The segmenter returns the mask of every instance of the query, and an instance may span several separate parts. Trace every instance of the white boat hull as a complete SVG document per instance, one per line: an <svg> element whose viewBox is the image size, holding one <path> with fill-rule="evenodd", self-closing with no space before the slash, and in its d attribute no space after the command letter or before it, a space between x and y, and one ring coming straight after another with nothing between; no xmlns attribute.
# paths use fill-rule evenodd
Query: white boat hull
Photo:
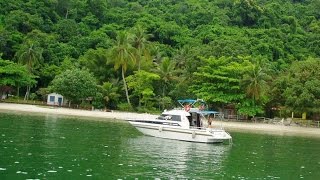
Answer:
<svg viewBox="0 0 320 180"><path fill-rule="evenodd" d="M194 142L209 143L219 143L231 139L231 137L228 133L223 130L219 129L188 129L182 128L178 126L170 126L159 124L148 124L139 122L129 121L129 122L141 132L146 135L162 138L169 139L173 139L177 140Z"/></svg>

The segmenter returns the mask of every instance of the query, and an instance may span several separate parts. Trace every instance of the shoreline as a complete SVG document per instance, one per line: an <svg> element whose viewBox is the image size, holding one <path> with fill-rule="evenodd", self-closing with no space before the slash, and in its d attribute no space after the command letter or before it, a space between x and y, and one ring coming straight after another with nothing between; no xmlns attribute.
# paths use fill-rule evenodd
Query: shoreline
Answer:
<svg viewBox="0 0 320 180"><path fill-rule="evenodd" d="M28 114L36 113L37 114L52 114L65 116L78 117L97 118L105 120L122 120L124 121L128 119L146 119L155 118L159 115L154 115L146 113L121 112L117 111L112 112L94 111L64 108L62 107L49 107L34 105L19 104L5 103L0 103L0 112L8 113L17 112L22 112ZM268 134L288 136L302 136L315 137L320 138L320 128L303 127L295 126L287 126L276 124L251 123L247 122L221 121L216 121L216 119L213 123L213 127L223 127L226 131L237 132L244 132Z"/></svg>
<svg viewBox="0 0 320 180"><path fill-rule="evenodd" d="M52 114L69 116L78 117L90 117L97 118L112 119L121 120L132 119L136 119L143 118L141 119L154 118L158 116L156 115L155 115L144 113L121 112L115 111L111 112L97 111L84 110L76 109L72 109L60 107L48 106L43 106L24 104L2 103L0 103L0 111L2 110L3 112L7 111L24 112L29 113L48 114Z"/></svg>
<svg viewBox="0 0 320 180"><path fill-rule="evenodd" d="M223 126L225 130L233 132L247 132L259 134L279 135L282 136L296 136L309 137L320 138L320 128L307 127L293 126L288 126L277 124L252 123L246 122L242 122L214 121L214 123L218 126Z"/></svg>

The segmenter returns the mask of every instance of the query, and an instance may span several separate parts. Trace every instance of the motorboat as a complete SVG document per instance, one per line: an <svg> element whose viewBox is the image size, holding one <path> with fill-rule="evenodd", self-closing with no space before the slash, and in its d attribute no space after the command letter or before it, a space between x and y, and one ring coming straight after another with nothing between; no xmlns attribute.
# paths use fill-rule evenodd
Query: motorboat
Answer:
<svg viewBox="0 0 320 180"><path fill-rule="evenodd" d="M188 99L184 100L177 100L183 108L177 108L170 110L164 110L162 114L158 117L153 119L128 119L129 123L131 124L141 132L146 135L162 138L168 139L172 139L184 141L207 143L219 143L227 141L231 142L232 138L230 134L223 129L222 125L212 125L212 119L219 117L219 112L206 110L205 109L203 100L197 100ZM199 108L194 106L200 102Z"/></svg>

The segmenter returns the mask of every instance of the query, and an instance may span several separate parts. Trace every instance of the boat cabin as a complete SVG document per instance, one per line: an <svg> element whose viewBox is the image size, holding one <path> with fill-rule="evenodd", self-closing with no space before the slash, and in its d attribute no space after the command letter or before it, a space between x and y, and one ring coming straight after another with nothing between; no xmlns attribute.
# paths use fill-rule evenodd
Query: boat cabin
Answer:
<svg viewBox="0 0 320 180"><path fill-rule="evenodd" d="M202 111L196 108L191 108L189 112L188 112L183 109L177 109L163 112L157 119L160 120L166 120L185 128L207 128L211 126L210 118L213 118L216 113L219 113L215 111Z"/></svg>
<svg viewBox="0 0 320 180"><path fill-rule="evenodd" d="M188 128L190 127L190 125L188 117L192 115L191 114L183 110L179 110L173 109L175 110L165 111L156 119L161 120L165 120L177 122L181 127Z"/></svg>
<svg viewBox="0 0 320 180"><path fill-rule="evenodd" d="M190 114L191 115L187 116L189 122L189 126L191 127L198 128L204 128L211 127L211 122L213 117L214 119L217 113L218 114L220 113L216 111L209 111L205 109L207 109L205 101L201 99L193 100L195 99L187 99L183 100L178 100L179 104L183 107L184 110Z"/></svg>

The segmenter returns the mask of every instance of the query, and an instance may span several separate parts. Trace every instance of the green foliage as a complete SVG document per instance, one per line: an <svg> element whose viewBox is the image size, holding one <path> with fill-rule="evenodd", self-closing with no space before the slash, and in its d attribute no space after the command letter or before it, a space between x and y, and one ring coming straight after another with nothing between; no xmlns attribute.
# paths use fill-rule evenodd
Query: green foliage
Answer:
<svg viewBox="0 0 320 180"><path fill-rule="evenodd" d="M262 114L264 109L263 110L263 106L259 105L253 103L253 101L246 99L245 101L244 99L241 103L237 104L236 109L237 107L237 111L240 115L255 116L258 114Z"/></svg>
<svg viewBox="0 0 320 180"><path fill-rule="evenodd" d="M266 62L260 57L256 57L259 59L252 59L250 56L245 58L251 62L246 69L240 83L242 88L246 94L246 98L236 105L239 113L242 114L252 116L263 113L264 107L269 100L268 94L269 90L269 86L267 83L272 78L267 74L269 71L268 66Z"/></svg>
<svg viewBox="0 0 320 180"><path fill-rule="evenodd" d="M22 10L14 10L9 13L8 13L5 18L5 22L6 28L12 30L16 30L20 32L25 34L32 31L32 30L37 28L44 23L42 18L37 14L32 15L29 13Z"/></svg>
<svg viewBox="0 0 320 180"><path fill-rule="evenodd" d="M245 96L244 92L241 89L240 82L243 75L244 71L249 65L249 60L230 58L225 57L217 58L212 58L202 58L204 65L198 68L198 71L194 73L195 77L194 85L190 87L191 92L193 92L197 97L201 97L205 100L212 103L224 103L222 104L235 103L240 102Z"/></svg>
<svg viewBox="0 0 320 180"><path fill-rule="evenodd" d="M20 47L20 51L17 52L17 58L20 63L26 65L29 71L29 72L34 73L34 68L39 64L43 57L42 56L42 48L39 47L32 42L31 41L27 41Z"/></svg>
<svg viewBox="0 0 320 180"><path fill-rule="evenodd" d="M28 66L29 71L38 76L36 85L32 90L46 88L54 77L69 69L78 68L88 69L101 86L105 81L113 84L101 92L105 100L111 99L103 103L109 108L114 108L124 99L131 105L129 96L134 104L148 102L150 109L157 107L159 99L166 98L160 106L164 108L170 104L169 99L173 101L180 98L204 98L218 105L234 102L240 113L253 115L270 106L292 106L294 99L289 100L291 96L305 91L293 88L284 93L289 79L296 83L298 77L291 77L278 74L288 74L293 62L304 61L310 57L316 59L320 57L320 0L297 1L287 0L226 0L206 1L184 0L175 1L169 0L144 1L114 0L57 0L43 1L1 0L0 5L0 52L3 58L12 61L16 60ZM149 89L135 91L127 88L126 76L135 76L135 70L155 73L160 76L159 83L152 83ZM112 79L122 79L122 84L111 83ZM257 59L264 59L265 64L256 63ZM305 93L304 102L309 98L313 98ZM303 103L294 104L295 110ZM154 97L142 99L142 93L146 97ZM272 81L266 77L271 75ZM120 93L123 89L125 93Z"/></svg>
<svg viewBox="0 0 320 180"><path fill-rule="evenodd" d="M118 107L119 110L124 111L133 111L133 109L131 105L127 103L119 103L117 107Z"/></svg>
<svg viewBox="0 0 320 180"><path fill-rule="evenodd" d="M100 93L98 92L93 99L93 100L92 104L94 108L99 109L105 108L104 107L104 99L102 93Z"/></svg>
<svg viewBox="0 0 320 180"><path fill-rule="evenodd" d="M48 88L39 88L39 90L35 93L40 96L41 96L42 100L45 101L46 101L48 93L49 95L50 93L50 89Z"/></svg>
<svg viewBox="0 0 320 180"><path fill-rule="evenodd" d="M171 82L172 82L177 79L176 75L174 74L176 73L175 68L175 64L173 61L166 57L167 58L163 58L162 62L158 66L155 71L160 77L162 90L162 95L163 97L167 95L166 89L168 89Z"/></svg>
<svg viewBox="0 0 320 180"><path fill-rule="evenodd" d="M53 80L55 76L61 73L62 69L62 68L55 65L51 65L45 64L39 71L39 76L43 77L39 80L39 84L40 84L40 82L43 87L47 87L52 80ZM41 89L40 87L39 89Z"/></svg>
<svg viewBox="0 0 320 180"><path fill-rule="evenodd" d="M30 96L30 100L35 100L37 97L36 93L31 93Z"/></svg>
<svg viewBox="0 0 320 180"><path fill-rule="evenodd" d="M97 91L97 86L96 81L92 74L91 75L88 71L77 69L70 69L72 70L67 70L59 75L58 74L52 82L52 85L51 90L58 93L62 95L68 100L73 102L78 103L90 97L94 97Z"/></svg>
<svg viewBox="0 0 320 180"><path fill-rule="evenodd" d="M117 71L119 68L125 73L130 65L132 66L135 62L135 59L133 54L133 50L134 50L131 44L132 40L132 39L131 35L127 32L126 31L123 31L119 32L115 41L114 40L114 45L112 49L111 50L111 57L114 61L114 67Z"/></svg>
<svg viewBox="0 0 320 180"><path fill-rule="evenodd" d="M290 68L286 80L286 87L284 91L283 90L283 95L286 100L285 102L288 107L296 111L301 112L319 112L320 104L320 75L319 71L320 65L320 60L311 58L307 60L299 62L294 62Z"/></svg>
<svg viewBox="0 0 320 180"><path fill-rule="evenodd" d="M114 63L114 67L116 70L120 68L121 68L121 73L124 87L128 104L131 105L128 92L127 85L125 78L125 74L128 68L128 66L132 65L135 61L135 58L133 54L133 48L131 44L131 37L127 32L123 31L121 31L117 36L117 38L112 49L111 50L111 58L113 59Z"/></svg>
<svg viewBox="0 0 320 180"><path fill-rule="evenodd" d="M31 74L30 74L26 67L7 60L2 60L0 57L0 86L9 86L18 87L31 86L37 83L35 79L37 77Z"/></svg>
<svg viewBox="0 0 320 180"><path fill-rule="evenodd" d="M116 108L116 106L115 104L120 100L118 99L122 96L119 93L119 87L120 85L118 80L114 80L113 82L104 82L102 86L99 86L99 88L102 93L104 101L106 105L106 107L111 108Z"/></svg>
<svg viewBox="0 0 320 180"><path fill-rule="evenodd" d="M231 11L235 14L233 14L235 23L241 26L255 26L258 21L260 17L263 12L262 8L257 4L256 0L236 0L234 4L233 11Z"/></svg>
<svg viewBox="0 0 320 180"><path fill-rule="evenodd" d="M262 57L257 57L257 59L253 59L249 55L248 59L250 60L251 64L248 65L248 67L245 72L242 80L241 81L241 85L245 90L247 97L251 98L255 103L255 104L260 103L265 103L265 96L266 96L269 89L268 90L269 87L267 83L271 78L269 74L268 74L270 71L268 67L268 62L264 61L266 59L258 59Z"/></svg>
<svg viewBox="0 0 320 180"><path fill-rule="evenodd" d="M111 60L107 58L109 58L107 55L107 50L105 49L99 48L95 50L93 49L89 49L84 55L79 58L80 64L83 68L84 67L88 68L89 71L93 73L94 76L98 79L100 84L113 76L114 72L112 67L113 66L109 65Z"/></svg>
<svg viewBox="0 0 320 180"><path fill-rule="evenodd" d="M139 71L136 71L134 75L128 76L126 79L128 83L128 88L132 90L133 92L133 96L135 96L139 98L139 106L140 108L140 104L143 103L145 107L151 107L150 102L151 104L151 101L155 95L154 92L153 83L158 80L160 79L159 75L152 73L147 72L143 70Z"/></svg>
<svg viewBox="0 0 320 180"><path fill-rule="evenodd" d="M76 107L79 108L88 110L92 110L92 105L90 103L86 101L82 101L79 106L78 104Z"/></svg>
<svg viewBox="0 0 320 180"><path fill-rule="evenodd" d="M76 36L78 32L77 33L78 26L77 28L78 24L74 21L76 20L70 19L61 19L56 25L55 29L59 36L59 40L62 42L69 42L71 39L72 38Z"/></svg>
<svg viewBox="0 0 320 180"><path fill-rule="evenodd" d="M173 104L173 102L171 98L167 96L163 97L160 97L158 100L159 106L159 110L171 108Z"/></svg>
<svg viewBox="0 0 320 180"><path fill-rule="evenodd" d="M144 63L151 59L148 47L150 43L148 42L148 38L151 36L148 34L146 34L145 30L139 25L133 29L133 37L132 42L134 49L135 47L134 55L136 60L138 64L138 71L140 71L141 67L141 63Z"/></svg>

